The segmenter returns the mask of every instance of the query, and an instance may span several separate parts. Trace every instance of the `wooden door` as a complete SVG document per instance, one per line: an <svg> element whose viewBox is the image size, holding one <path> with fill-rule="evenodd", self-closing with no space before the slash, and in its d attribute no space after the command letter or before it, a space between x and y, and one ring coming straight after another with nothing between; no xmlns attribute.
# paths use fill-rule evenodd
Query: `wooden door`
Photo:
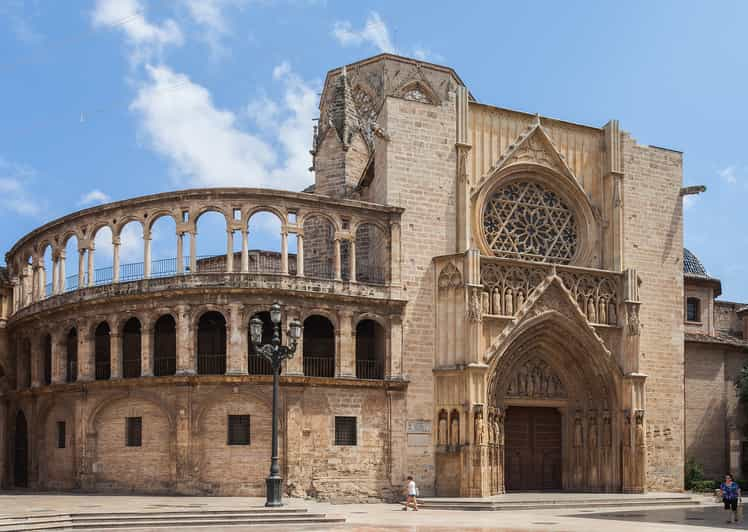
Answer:
<svg viewBox="0 0 748 532"><path fill-rule="evenodd" d="M561 415L556 409L540 407L511 407L507 410L505 459L506 469L506 490L561 490Z"/></svg>

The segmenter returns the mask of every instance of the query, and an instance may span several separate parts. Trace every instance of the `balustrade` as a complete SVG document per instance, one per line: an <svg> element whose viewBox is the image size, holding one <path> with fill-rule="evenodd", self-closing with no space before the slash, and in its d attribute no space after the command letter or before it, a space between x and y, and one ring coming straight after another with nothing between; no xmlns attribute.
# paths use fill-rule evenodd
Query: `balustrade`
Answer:
<svg viewBox="0 0 748 532"><path fill-rule="evenodd" d="M383 369L382 364L374 360L356 360L356 376L360 379L383 379Z"/></svg>
<svg viewBox="0 0 748 532"><path fill-rule="evenodd" d="M309 356L305 354L303 358L304 375L315 377L334 377L335 373L335 358L332 356L319 355L315 356Z"/></svg>

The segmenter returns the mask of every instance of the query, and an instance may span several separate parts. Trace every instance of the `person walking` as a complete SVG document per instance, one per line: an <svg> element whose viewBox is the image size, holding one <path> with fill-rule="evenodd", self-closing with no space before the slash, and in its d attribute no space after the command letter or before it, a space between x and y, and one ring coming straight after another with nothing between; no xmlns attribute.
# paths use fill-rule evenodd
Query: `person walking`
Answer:
<svg viewBox="0 0 748 532"><path fill-rule="evenodd" d="M418 493L418 489L414 480L412 476L407 476L406 493L406 502L403 511L407 511L408 507L412 502L414 511L418 511L417 498Z"/></svg>
<svg viewBox="0 0 748 532"><path fill-rule="evenodd" d="M731 512L730 517L727 521L727 523L738 523L738 508L741 498L741 493L740 486L734 481L733 477L730 473L726 473L724 482L720 486L720 492L724 505L724 509Z"/></svg>

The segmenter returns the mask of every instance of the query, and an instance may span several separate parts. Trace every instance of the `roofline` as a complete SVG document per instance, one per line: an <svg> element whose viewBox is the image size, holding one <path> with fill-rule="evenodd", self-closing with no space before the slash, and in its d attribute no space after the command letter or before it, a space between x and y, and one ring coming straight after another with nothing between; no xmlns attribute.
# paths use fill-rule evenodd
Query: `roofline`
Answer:
<svg viewBox="0 0 748 532"><path fill-rule="evenodd" d="M551 117L545 116L535 113L513 109L475 101L471 101L468 105L474 105L488 108L496 110L519 114L532 118L538 117L542 120L589 129L593 130L597 132L601 132L605 129L602 127L594 126Z"/></svg>
<svg viewBox="0 0 748 532"><path fill-rule="evenodd" d="M715 298L721 295L722 293L721 281L718 279L706 276L684 273L684 281L693 284L703 286L705 285L714 288L715 292L714 296Z"/></svg>

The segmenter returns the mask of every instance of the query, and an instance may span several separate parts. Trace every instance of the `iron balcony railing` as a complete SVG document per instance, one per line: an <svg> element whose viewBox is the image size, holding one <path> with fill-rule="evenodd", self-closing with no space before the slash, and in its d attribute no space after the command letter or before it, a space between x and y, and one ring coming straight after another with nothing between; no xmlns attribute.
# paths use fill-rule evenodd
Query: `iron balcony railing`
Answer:
<svg viewBox="0 0 748 532"><path fill-rule="evenodd" d="M226 373L226 353L198 353L198 374L207 375L221 375Z"/></svg>
<svg viewBox="0 0 748 532"><path fill-rule="evenodd" d="M356 360L356 374L357 378L362 379L379 380L383 379L383 367L378 361L372 360Z"/></svg>
<svg viewBox="0 0 748 532"><path fill-rule="evenodd" d="M111 374L111 369L110 362L109 361L105 362L96 362L95 369L95 380L106 380L110 378Z"/></svg>
<svg viewBox="0 0 748 532"><path fill-rule="evenodd" d="M307 356L305 353L303 358L304 374L306 376L321 377L334 377L335 371L335 360L334 356Z"/></svg>
<svg viewBox="0 0 748 532"><path fill-rule="evenodd" d="M123 360L123 378L139 378L141 375L141 362L140 358L130 360Z"/></svg>
<svg viewBox="0 0 748 532"><path fill-rule="evenodd" d="M248 358L248 366L249 374L256 375L273 375L272 367L269 361L264 357L260 355L254 355L250 354Z"/></svg>
<svg viewBox="0 0 748 532"><path fill-rule="evenodd" d="M154 376L163 376L174 375L176 372L176 356L162 356L156 355L154 358Z"/></svg>

